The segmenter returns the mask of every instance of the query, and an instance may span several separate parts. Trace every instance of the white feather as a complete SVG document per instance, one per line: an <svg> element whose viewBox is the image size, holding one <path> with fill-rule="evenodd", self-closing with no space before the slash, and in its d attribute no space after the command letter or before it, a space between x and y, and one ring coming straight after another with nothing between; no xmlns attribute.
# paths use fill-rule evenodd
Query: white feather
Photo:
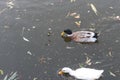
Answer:
<svg viewBox="0 0 120 80"><path fill-rule="evenodd" d="M81 68L74 70L71 69L67 67L66 67L62 69L64 73L69 73L69 74L77 79L88 80L92 80L99 79L104 71L105 70L99 70L88 68Z"/></svg>

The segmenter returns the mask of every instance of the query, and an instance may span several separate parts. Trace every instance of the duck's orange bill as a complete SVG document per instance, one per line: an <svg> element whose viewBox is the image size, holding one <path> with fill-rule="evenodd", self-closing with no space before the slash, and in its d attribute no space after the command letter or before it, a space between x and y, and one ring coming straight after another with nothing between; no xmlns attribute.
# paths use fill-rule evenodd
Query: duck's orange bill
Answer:
<svg viewBox="0 0 120 80"><path fill-rule="evenodd" d="M58 73L59 75L63 75L65 73L63 71L59 71Z"/></svg>
<svg viewBox="0 0 120 80"><path fill-rule="evenodd" d="M64 36L65 32L61 32L61 36Z"/></svg>

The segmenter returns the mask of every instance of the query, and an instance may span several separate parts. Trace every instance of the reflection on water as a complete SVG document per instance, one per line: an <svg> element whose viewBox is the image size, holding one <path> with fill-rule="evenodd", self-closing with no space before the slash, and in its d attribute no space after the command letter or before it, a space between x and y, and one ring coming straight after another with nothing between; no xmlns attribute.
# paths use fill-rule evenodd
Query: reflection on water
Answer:
<svg viewBox="0 0 120 80"><path fill-rule="evenodd" d="M8 0L9 4L9 8L6 4L8 2L1 0L0 3L1 8L0 9L0 70L3 70L3 75L0 75L0 79L2 79L8 74L12 73L17 72L19 79L17 80L75 80L73 79L68 79L57 75L57 71L61 68L67 66L75 69L82 66L85 67L90 67L98 69L105 69L102 80L119 80L120 73L119 68L120 64L119 63L119 48L120 42L119 44L120 38L119 34L120 32L120 16L119 18L120 12L120 6L119 8L120 0L88 0L90 1L78 0L73 1L71 0L53 0L49 1L41 0L14 0L11 2L9 2L13 0ZM93 30L101 34L98 38L99 42L94 44L83 44L72 42L66 42L61 38L60 34L65 28L69 28L74 31L83 30ZM95 6L90 7L90 4L92 4ZM97 11L97 15L94 13ZM72 12L72 17L71 15Z"/></svg>

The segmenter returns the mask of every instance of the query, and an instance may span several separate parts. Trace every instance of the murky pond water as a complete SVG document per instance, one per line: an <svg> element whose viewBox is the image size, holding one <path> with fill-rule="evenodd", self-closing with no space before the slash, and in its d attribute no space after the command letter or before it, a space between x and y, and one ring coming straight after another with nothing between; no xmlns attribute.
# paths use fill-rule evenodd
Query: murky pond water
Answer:
<svg viewBox="0 0 120 80"><path fill-rule="evenodd" d="M61 77L57 75L57 71L61 68L67 66L76 69L82 65L86 67L90 67L98 69L104 69L105 71L101 80L120 80L120 62L119 64L120 56L120 34L119 36L120 30L120 0L65 0L1 0L0 3L0 70L3 71L3 76L1 73L0 78L2 80L8 74L12 72L17 72L19 79L17 80L66 80L70 78ZM68 28L72 29L73 31L84 30L94 30L100 34L98 43L90 44L80 44L73 42L66 42L61 38L60 34L63 30ZM92 3L97 10L97 16L95 10L90 7ZM79 14L79 17L76 18L72 16L70 16L74 14ZM78 22L81 21L80 27L79 25L74 22Z"/></svg>

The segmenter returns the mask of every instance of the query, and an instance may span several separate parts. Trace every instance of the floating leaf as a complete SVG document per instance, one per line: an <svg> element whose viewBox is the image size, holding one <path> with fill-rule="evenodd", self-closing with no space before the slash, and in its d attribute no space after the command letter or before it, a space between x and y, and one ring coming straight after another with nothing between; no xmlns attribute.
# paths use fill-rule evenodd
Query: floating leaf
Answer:
<svg viewBox="0 0 120 80"><path fill-rule="evenodd" d="M80 18L80 14L76 14L78 15L74 16L74 18L79 19Z"/></svg>
<svg viewBox="0 0 120 80"><path fill-rule="evenodd" d="M66 46L66 49L73 49L75 47Z"/></svg>
<svg viewBox="0 0 120 80"><path fill-rule="evenodd" d="M6 8L4 8L4 9L0 11L0 15L1 14L8 9Z"/></svg>
<svg viewBox="0 0 120 80"><path fill-rule="evenodd" d="M14 5L13 1L12 0L6 3L8 8L12 9Z"/></svg>
<svg viewBox="0 0 120 80"><path fill-rule="evenodd" d="M96 7L91 3L90 5L95 14L98 15L98 13Z"/></svg>
<svg viewBox="0 0 120 80"><path fill-rule="evenodd" d="M36 78L33 78L33 80L37 80L39 78L34 77Z"/></svg>
<svg viewBox="0 0 120 80"><path fill-rule="evenodd" d="M6 75L3 80L18 80L19 79L18 76L17 72L13 73L13 71L10 76Z"/></svg>
<svg viewBox="0 0 120 80"><path fill-rule="evenodd" d="M89 65L93 64L91 63L91 59L87 57L86 56L86 61L84 62L88 65Z"/></svg>
<svg viewBox="0 0 120 80"><path fill-rule="evenodd" d="M27 38L23 37L23 40L29 42L30 42Z"/></svg>
<svg viewBox="0 0 120 80"><path fill-rule="evenodd" d="M19 17L14 18L17 20L22 19Z"/></svg>
<svg viewBox="0 0 120 80"><path fill-rule="evenodd" d="M110 50L109 52L109 56L112 56L112 52Z"/></svg>
<svg viewBox="0 0 120 80"><path fill-rule="evenodd" d="M70 13L70 16L74 16L78 14L75 12L72 13Z"/></svg>
<svg viewBox="0 0 120 80"><path fill-rule="evenodd" d="M5 25L4 28L6 29L10 28L10 26Z"/></svg>
<svg viewBox="0 0 120 80"><path fill-rule="evenodd" d="M17 77L18 76L17 72L13 73L9 78L9 80L17 80L16 76Z"/></svg>
<svg viewBox="0 0 120 80"><path fill-rule="evenodd" d="M38 61L42 64L46 63L46 59L43 55L42 57L40 57L39 56Z"/></svg>
<svg viewBox="0 0 120 80"><path fill-rule="evenodd" d="M3 80L7 80L8 76L9 75L6 75Z"/></svg>
<svg viewBox="0 0 120 80"><path fill-rule="evenodd" d="M108 8L113 9L112 5L111 7Z"/></svg>
<svg viewBox="0 0 120 80"><path fill-rule="evenodd" d="M1 68L0 70L0 75L3 75L4 73L4 72Z"/></svg>
<svg viewBox="0 0 120 80"><path fill-rule="evenodd" d="M49 32L48 31L47 36L50 36L52 34Z"/></svg>
<svg viewBox="0 0 120 80"><path fill-rule="evenodd" d="M90 29L88 30L95 31L95 28L91 27L92 28L88 28Z"/></svg>
<svg viewBox="0 0 120 80"><path fill-rule="evenodd" d="M81 21L76 21L75 23L79 28L81 24Z"/></svg>
<svg viewBox="0 0 120 80"><path fill-rule="evenodd" d="M22 27L21 36L23 36L24 35L25 27Z"/></svg>
<svg viewBox="0 0 120 80"><path fill-rule="evenodd" d="M116 75L112 72L111 71L109 72L111 76L116 77Z"/></svg>
<svg viewBox="0 0 120 80"><path fill-rule="evenodd" d="M69 15L70 17L70 12L68 12L66 16L66 19Z"/></svg>
<svg viewBox="0 0 120 80"><path fill-rule="evenodd" d="M95 64L99 64L103 62L95 62Z"/></svg>
<svg viewBox="0 0 120 80"><path fill-rule="evenodd" d="M70 16L75 18L78 19L80 18L80 14L79 14L75 12L72 13L68 12L66 17Z"/></svg>
<svg viewBox="0 0 120 80"><path fill-rule="evenodd" d="M120 20L120 16L116 16L116 20Z"/></svg>
<svg viewBox="0 0 120 80"><path fill-rule="evenodd" d="M53 30L51 29L53 28L48 28L49 31Z"/></svg>
<svg viewBox="0 0 120 80"><path fill-rule="evenodd" d="M27 54L31 55L33 54L29 51L27 51Z"/></svg>
<svg viewBox="0 0 120 80"><path fill-rule="evenodd" d="M47 36L51 36L52 32L52 28L48 28L48 31Z"/></svg>
<svg viewBox="0 0 120 80"><path fill-rule="evenodd" d="M75 0L70 0L71 3L77 1Z"/></svg>

